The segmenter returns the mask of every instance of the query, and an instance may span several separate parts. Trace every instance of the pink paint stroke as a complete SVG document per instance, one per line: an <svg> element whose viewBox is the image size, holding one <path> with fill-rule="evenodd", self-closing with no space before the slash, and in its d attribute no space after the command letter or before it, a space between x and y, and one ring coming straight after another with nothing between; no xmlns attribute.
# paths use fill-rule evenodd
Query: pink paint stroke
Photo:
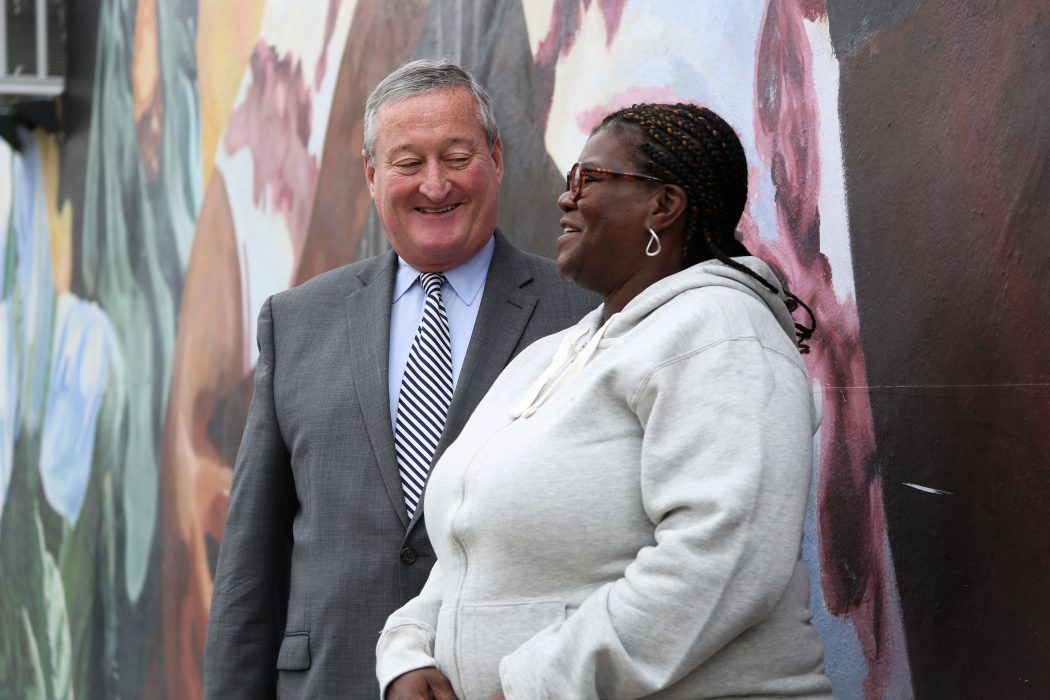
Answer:
<svg viewBox="0 0 1050 700"><path fill-rule="evenodd" d="M840 300L834 290L830 263L820 251L820 214L819 114L804 19L824 14L819 2L768 1L756 59L756 147L769 166L775 192L778 238L774 241L762 240L749 213L741 225L744 240L751 252L772 262L791 284L792 291L812 307L820 325L806 360L812 374L825 387L864 386L867 380L857 312L853 299ZM890 579L892 568L885 544L886 524L880 480L874 468L874 427L868 394L841 389L825 391L817 503L821 582L826 608L834 615L848 617L856 631L869 667L864 684L865 697L883 697L901 650L891 649L891 639L904 639Z"/></svg>
<svg viewBox="0 0 1050 700"><path fill-rule="evenodd" d="M595 107L579 112L576 116L576 122L579 129L583 132L589 134L608 115L623 108L642 103L663 103L679 101L674 90L670 87L664 86L643 86L630 88L616 94L604 103Z"/></svg>
<svg viewBox="0 0 1050 700"><path fill-rule="evenodd" d="M309 153L307 148L311 126L311 94L304 81L301 62L289 53L278 59L274 48L260 41L251 58L252 83L244 100L232 113L225 136L225 149L230 156L243 148L248 148L252 156L253 170L253 202L259 207L268 193L271 208L285 219L290 232L296 261L300 257L305 240L319 176L317 158Z"/></svg>
<svg viewBox="0 0 1050 700"><path fill-rule="evenodd" d="M341 4L341 0L329 0L325 23L325 27L321 50L315 67L314 88L315 92L320 90L326 73L327 61L327 52L332 38L334 34L335 26Z"/></svg>
<svg viewBox="0 0 1050 700"><path fill-rule="evenodd" d="M626 1L627 0L598 0L598 5L601 11L606 27L606 45L610 48L619 30Z"/></svg>
<svg viewBox="0 0 1050 700"><path fill-rule="evenodd" d="M534 67L538 90L541 112L544 116L544 128L549 118L554 87L556 65L559 58L567 56L571 51L580 32L583 14L590 6L591 0L556 0L553 6L550 27L546 36L540 41L534 56ZM606 45L611 46L619 31L626 0L598 0L598 6L602 14L606 29Z"/></svg>

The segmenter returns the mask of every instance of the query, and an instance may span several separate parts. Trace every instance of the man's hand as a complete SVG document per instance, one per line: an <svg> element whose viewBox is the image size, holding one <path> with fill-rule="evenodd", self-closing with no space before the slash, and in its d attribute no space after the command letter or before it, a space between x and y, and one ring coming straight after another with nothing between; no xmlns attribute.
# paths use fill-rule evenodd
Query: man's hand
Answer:
<svg viewBox="0 0 1050 700"><path fill-rule="evenodd" d="M384 700L457 700L449 680L439 671L435 668L423 668L410 671L396 678L387 689Z"/></svg>

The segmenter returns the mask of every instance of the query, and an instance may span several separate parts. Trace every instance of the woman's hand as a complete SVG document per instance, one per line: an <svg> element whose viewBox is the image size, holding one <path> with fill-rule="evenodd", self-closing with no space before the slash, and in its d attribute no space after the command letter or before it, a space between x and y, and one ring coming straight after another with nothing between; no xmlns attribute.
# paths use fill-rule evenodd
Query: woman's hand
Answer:
<svg viewBox="0 0 1050 700"><path fill-rule="evenodd" d="M487 700L506 700L504 693L500 690L490 696Z"/></svg>
<svg viewBox="0 0 1050 700"><path fill-rule="evenodd" d="M457 700L449 680L439 671L435 668L423 668L407 672L398 677L388 686L385 696L385 700Z"/></svg>

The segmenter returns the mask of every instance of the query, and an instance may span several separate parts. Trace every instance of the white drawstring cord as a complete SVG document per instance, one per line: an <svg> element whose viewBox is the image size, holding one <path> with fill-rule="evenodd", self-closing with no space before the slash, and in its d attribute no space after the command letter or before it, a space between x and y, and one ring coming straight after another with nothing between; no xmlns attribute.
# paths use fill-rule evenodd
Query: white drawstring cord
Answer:
<svg viewBox="0 0 1050 700"><path fill-rule="evenodd" d="M564 363L580 338L589 330L586 324L580 324L571 329L563 339L550 364L533 383L517 405L511 412L511 418L518 418L532 403L555 373Z"/></svg>
<svg viewBox="0 0 1050 700"><path fill-rule="evenodd" d="M529 418L546 400L580 372L596 351L597 347L609 325L618 314L613 314L594 334L579 353L571 359L571 363L544 392L544 388L558 370L565 364L572 349L588 329L584 326L578 326L565 337L550 364L532 385L510 414L512 418Z"/></svg>

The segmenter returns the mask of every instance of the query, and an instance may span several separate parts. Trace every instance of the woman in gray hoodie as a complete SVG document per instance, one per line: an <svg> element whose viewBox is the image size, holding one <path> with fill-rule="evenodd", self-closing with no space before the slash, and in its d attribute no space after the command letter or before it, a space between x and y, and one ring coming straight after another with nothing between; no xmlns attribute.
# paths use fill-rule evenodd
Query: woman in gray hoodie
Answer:
<svg viewBox="0 0 1050 700"><path fill-rule="evenodd" d="M820 418L800 349L813 329L794 323L790 310L797 306L764 262L749 255L733 233L747 200L747 165L737 135L721 118L703 107L681 105L638 105L612 114L594 131L567 178L558 261L561 274L604 296L604 303L573 328L534 343L507 367L433 471L425 494L428 530L439 560L421 594L389 617L378 644L378 677L386 700L456 697L465 700L769 697L831 697L821 646L809 621L807 572L801 557L802 528L811 475L812 439Z"/></svg>

